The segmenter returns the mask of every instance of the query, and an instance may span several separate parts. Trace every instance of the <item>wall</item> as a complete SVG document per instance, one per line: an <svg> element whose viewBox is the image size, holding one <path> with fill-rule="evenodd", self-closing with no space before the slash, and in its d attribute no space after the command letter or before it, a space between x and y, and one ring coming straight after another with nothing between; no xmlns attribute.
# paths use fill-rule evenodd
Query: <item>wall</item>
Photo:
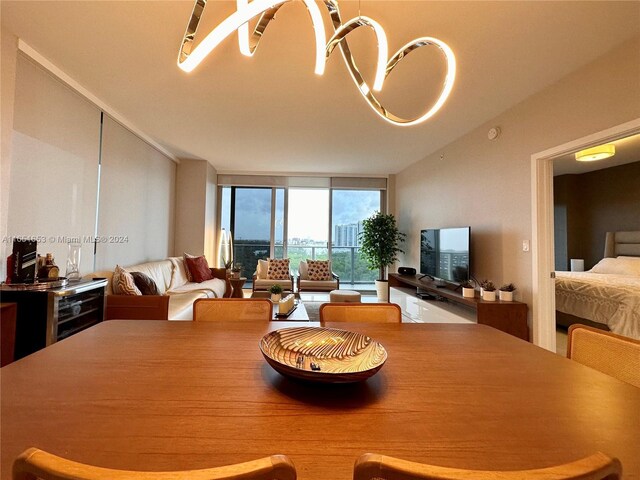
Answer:
<svg viewBox="0 0 640 480"><path fill-rule="evenodd" d="M184 252L195 255L205 255L210 266L215 265L215 246L216 191L217 175L216 171L208 162L201 160L183 159L178 166L176 181L176 218L175 241L175 255L181 256Z"/></svg>
<svg viewBox="0 0 640 480"><path fill-rule="evenodd" d="M531 215L531 155L597 131L640 117L640 90L637 85L640 78L640 36L613 50L603 57L580 69L438 151L400 172L396 180L396 204L400 229L407 233L406 254L400 261L400 265L419 266L419 229L434 227L472 226L472 271L478 279L488 278L497 283L514 282L518 287L517 298L531 304L532 274L532 253L522 251L522 240L530 241L532 236ZM502 129L502 135L493 141L487 139L488 129L497 125ZM470 74L460 68L460 75Z"/></svg>
<svg viewBox="0 0 640 480"><path fill-rule="evenodd" d="M566 270L569 258L583 258L585 262L585 269L590 269L603 257L605 234L608 231L640 230L640 161L628 164L578 175L562 175L554 178L554 201L556 209L563 208L566 212L565 224L560 217L555 219L556 245L566 252L564 257L559 259L557 254L556 269Z"/></svg>
<svg viewBox="0 0 640 480"><path fill-rule="evenodd" d="M3 29L1 33L0 60L0 73L1 77L0 84L0 126L1 130L0 151L0 236L3 240L0 249L0 273L0 280L4 281L6 274L6 262L4 261L11 251L10 243L4 241L8 231L9 194L11 167L11 154L14 104L17 49L18 38Z"/></svg>

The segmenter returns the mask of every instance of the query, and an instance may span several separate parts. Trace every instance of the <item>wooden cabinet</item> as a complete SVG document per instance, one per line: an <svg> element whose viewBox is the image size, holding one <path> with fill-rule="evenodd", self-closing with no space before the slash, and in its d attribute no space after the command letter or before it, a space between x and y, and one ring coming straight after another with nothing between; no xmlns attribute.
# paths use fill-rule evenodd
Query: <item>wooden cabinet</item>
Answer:
<svg viewBox="0 0 640 480"><path fill-rule="evenodd" d="M475 298L466 298L451 285L443 287L437 287L435 283L425 278L421 280L419 275L409 275L389 274L389 288L397 288L417 296L419 292L424 292L432 295L437 298L469 307L475 311L477 323L490 326L525 340L529 342L529 329L527 323L527 304L520 302L506 302L498 300L491 302L482 300L477 294Z"/></svg>
<svg viewBox="0 0 640 480"><path fill-rule="evenodd" d="M7 286L3 287L1 294L3 302L14 302L17 306L15 351L15 359L21 358L100 322L104 320L106 279L74 282L65 287L42 290L16 290Z"/></svg>

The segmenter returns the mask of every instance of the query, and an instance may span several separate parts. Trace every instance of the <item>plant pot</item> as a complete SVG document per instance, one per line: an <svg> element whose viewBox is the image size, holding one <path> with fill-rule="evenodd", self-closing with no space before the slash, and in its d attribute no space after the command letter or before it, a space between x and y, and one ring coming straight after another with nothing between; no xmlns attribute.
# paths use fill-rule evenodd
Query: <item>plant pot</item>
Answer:
<svg viewBox="0 0 640 480"><path fill-rule="evenodd" d="M475 296L475 289L473 288L467 288L463 287L462 289L462 293L463 297L468 298L474 298Z"/></svg>
<svg viewBox="0 0 640 480"><path fill-rule="evenodd" d="M388 281L386 280L380 281L382 280L377 280L375 281L377 296L378 300L386 302L388 301L389 297Z"/></svg>
<svg viewBox="0 0 640 480"><path fill-rule="evenodd" d="M271 294L271 301L274 302L279 302L281 299L282 294Z"/></svg>
<svg viewBox="0 0 640 480"><path fill-rule="evenodd" d="M499 293L499 297L501 301L513 301L513 297L514 293L513 291L504 291L500 290Z"/></svg>
<svg viewBox="0 0 640 480"><path fill-rule="evenodd" d="M496 293L495 291L491 291L483 290L482 297L483 300L488 301L495 301L496 299Z"/></svg>

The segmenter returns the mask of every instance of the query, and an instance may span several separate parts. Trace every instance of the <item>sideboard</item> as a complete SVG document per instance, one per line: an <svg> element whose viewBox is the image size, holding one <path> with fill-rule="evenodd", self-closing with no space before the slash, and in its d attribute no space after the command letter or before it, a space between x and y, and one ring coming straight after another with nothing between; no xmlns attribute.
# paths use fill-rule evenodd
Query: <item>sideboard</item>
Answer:
<svg viewBox="0 0 640 480"><path fill-rule="evenodd" d="M477 323L490 326L515 336L529 342L529 329L527 323L527 315L528 309L527 304L515 301L485 301L480 298L477 291L475 298L466 298L457 290L455 285L437 286L436 283L426 278L422 279L420 275L403 275L390 273L388 283L389 288L397 288L413 295L423 292L428 293L439 299L463 305L475 311Z"/></svg>

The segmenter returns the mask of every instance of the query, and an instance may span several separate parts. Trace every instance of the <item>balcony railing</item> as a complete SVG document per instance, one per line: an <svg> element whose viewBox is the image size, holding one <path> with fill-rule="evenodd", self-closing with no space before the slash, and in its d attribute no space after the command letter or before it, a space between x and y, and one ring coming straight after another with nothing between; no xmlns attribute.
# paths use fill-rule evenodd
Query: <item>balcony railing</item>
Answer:
<svg viewBox="0 0 640 480"><path fill-rule="evenodd" d="M370 270L364 260L359 253L359 247L355 246L347 247L332 247L332 269L340 278L341 283L366 284L373 283L377 276L377 271ZM250 279L255 271L258 259L265 259L269 257L270 247L268 243L244 243L237 241L234 245L234 260L236 264L240 263L243 268L241 275ZM287 255L289 259L292 272L297 276L300 261L309 259L320 260L328 260L328 248L324 246L306 246L292 245L287 247ZM282 245L275 245L275 256L282 258L284 249Z"/></svg>

